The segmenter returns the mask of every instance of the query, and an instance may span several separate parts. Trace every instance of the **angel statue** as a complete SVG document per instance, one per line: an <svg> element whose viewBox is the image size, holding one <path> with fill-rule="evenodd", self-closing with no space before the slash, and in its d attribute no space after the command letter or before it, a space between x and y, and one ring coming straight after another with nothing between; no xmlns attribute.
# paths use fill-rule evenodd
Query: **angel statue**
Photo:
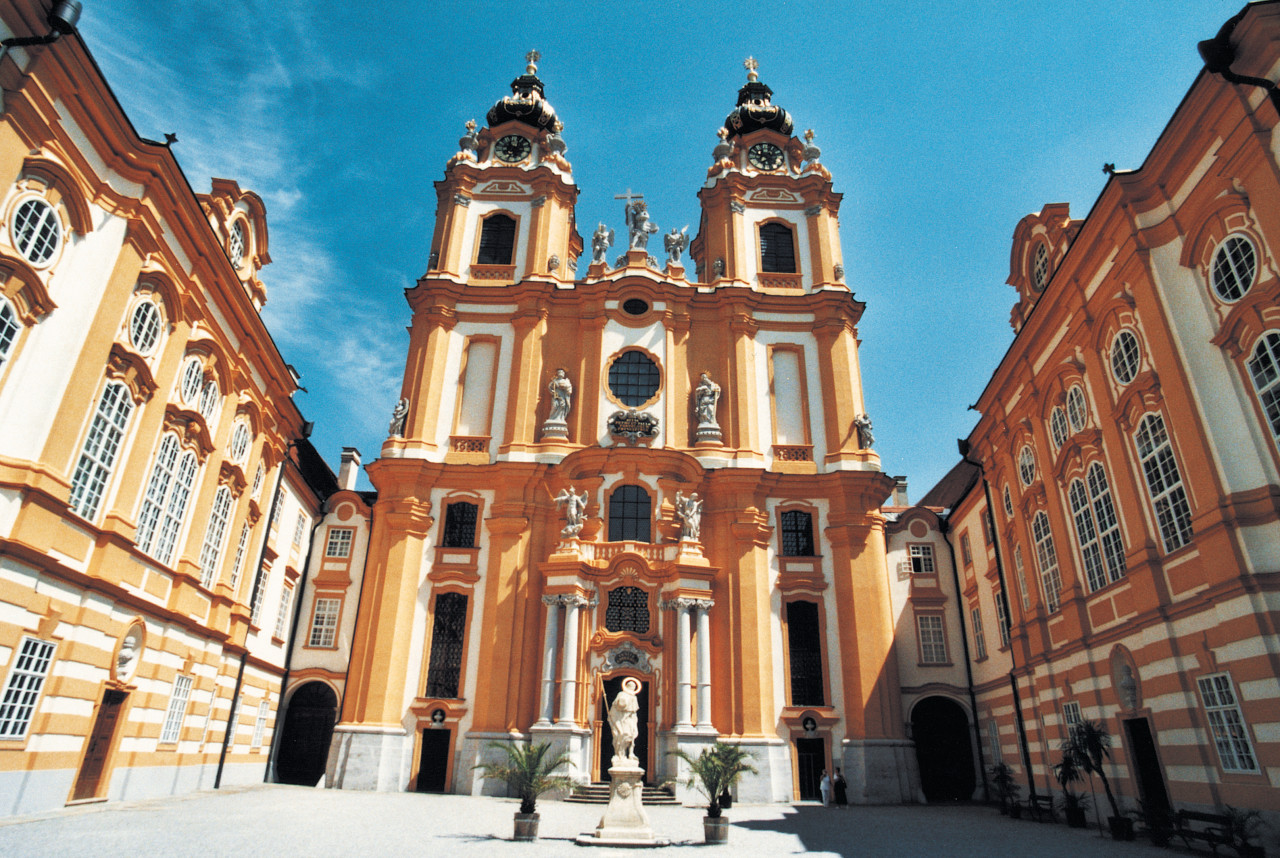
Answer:
<svg viewBox="0 0 1280 858"><path fill-rule="evenodd" d="M588 500L588 494L585 490L580 495L575 493L575 487L571 486L567 490L563 489L554 499L555 504L565 506L566 526L561 530L561 535L565 537L576 537L583 528Z"/></svg>
<svg viewBox="0 0 1280 858"><path fill-rule="evenodd" d="M668 264L674 266L679 265L682 252L688 247L687 229L688 225L682 230L678 231L673 228L664 238L665 249L668 255Z"/></svg>
<svg viewBox="0 0 1280 858"><path fill-rule="evenodd" d="M615 236L614 230L600 222L592 237L592 264L605 263L607 250L613 244Z"/></svg>
<svg viewBox="0 0 1280 858"><path fill-rule="evenodd" d="M646 249L649 237L659 231L658 225L650 220L646 204L643 199L635 199L626 206L625 213L626 223L630 232L629 250Z"/></svg>

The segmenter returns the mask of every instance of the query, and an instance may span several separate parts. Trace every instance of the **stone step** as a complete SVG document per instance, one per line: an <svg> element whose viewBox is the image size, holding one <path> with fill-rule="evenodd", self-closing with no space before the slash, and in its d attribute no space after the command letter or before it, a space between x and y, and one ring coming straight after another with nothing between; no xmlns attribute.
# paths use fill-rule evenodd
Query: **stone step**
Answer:
<svg viewBox="0 0 1280 858"><path fill-rule="evenodd" d="M574 803L608 804L611 788L608 783L595 783L575 786L571 795L564 800ZM665 788L645 786L642 795L642 802L646 805L677 805L681 803Z"/></svg>

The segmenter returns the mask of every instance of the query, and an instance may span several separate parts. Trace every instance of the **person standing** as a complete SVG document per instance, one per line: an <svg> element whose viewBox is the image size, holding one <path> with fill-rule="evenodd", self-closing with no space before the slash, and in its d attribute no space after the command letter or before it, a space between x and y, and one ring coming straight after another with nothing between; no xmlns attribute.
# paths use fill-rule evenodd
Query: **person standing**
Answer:
<svg viewBox="0 0 1280 858"><path fill-rule="evenodd" d="M832 792L832 780L827 770L823 769L820 784L820 789L822 804L825 807L829 807L831 802Z"/></svg>
<svg viewBox="0 0 1280 858"><path fill-rule="evenodd" d="M843 776L841 768L837 767L833 781L835 806L842 808L848 805L847 790L847 779Z"/></svg>

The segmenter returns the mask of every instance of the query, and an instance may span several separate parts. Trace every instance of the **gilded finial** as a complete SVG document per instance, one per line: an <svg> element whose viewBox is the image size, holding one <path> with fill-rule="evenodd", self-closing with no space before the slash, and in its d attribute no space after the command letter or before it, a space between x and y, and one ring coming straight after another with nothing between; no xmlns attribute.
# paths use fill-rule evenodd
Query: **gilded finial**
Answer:
<svg viewBox="0 0 1280 858"><path fill-rule="evenodd" d="M539 52L535 49L527 53L525 58L528 64L527 66L526 73L530 75L536 74L537 70L536 63L540 60L541 56Z"/></svg>
<svg viewBox="0 0 1280 858"><path fill-rule="evenodd" d="M726 140L729 133L727 128L722 126L717 130L717 134L722 141Z"/></svg>
<svg viewBox="0 0 1280 858"><path fill-rule="evenodd" d="M816 133L811 129L807 129L804 134L804 138L807 142L811 143Z"/></svg>
<svg viewBox="0 0 1280 858"><path fill-rule="evenodd" d="M746 68L748 72L748 82L756 82L760 76L757 74L758 64L754 57L749 56L744 62L744 68Z"/></svg>
<svg viewBox="0 0 1280 858"><path fill-rule="evenodd" d="M468 132L474 132L477 126L475 119L470 119L465 123L465 127Z"/></svg>

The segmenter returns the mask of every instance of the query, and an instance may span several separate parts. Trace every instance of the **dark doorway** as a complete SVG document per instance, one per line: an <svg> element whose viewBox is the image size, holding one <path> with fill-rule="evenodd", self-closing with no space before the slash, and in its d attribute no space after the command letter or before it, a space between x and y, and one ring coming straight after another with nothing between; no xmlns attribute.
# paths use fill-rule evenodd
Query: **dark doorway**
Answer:
<svg viewBox="0 0 1280 858"><path fill-rule="evenodd" d="M95 799L102 790L102 780L107 760L113 748L116 729L123 703L127 698L127 693L115 690L106 690L99 708L81 767L75 785L72 800Z"/></svg>
<svg viewBox="0 0 1280 858"><path fill-rule="evenodd" d="M422 730L422 740L420 762L416 785L417 792L427 792L442 793L447 791L447 779L451 733L451 729L431 728Z"/></svg>
<svg viewBox="0 0 1280 858"><path fill-rule="evenodd" d="M918 702L912 712L912 735L915 743L922 789L928 802L960 801L969 800L974 792L976 781L968 720L962 707L954 701L940 697L929 697Z"/></svg>
<svg viewBox="0 0 1280 858"><path fill-rule="evenodd" d="M826 765L825 740L820 738L798 738L795 740L797 761L799 796L800 800L821 800L820 788L821 776Z"/></svg>
<svg viewBox="0 0 1280 858"><path fill-rule="evenodd" d="M315 786L325 774L330 741L336 717L337 698L332 689L324 682L308 682L297 689L290 700L285 716L276 765L277 780L282 783Z"/></svg>
<svg viewBox="0 0 1280 858"><path fill-rule="evenodd" d="M599 707L600 734L600 745L599 766L597 775L598 781L605 782L612 780L608 772L614 751L611 729L608 722L609 707L619 691L624 677L620 676L603 681L604 695ZM641 765L645 770L646 782L652 782L653 768L649 760L649 683L641 680L641 689L637 697L639 708L637 715L638 736L634 745L634 751Z"/></svg>
<svg viewBox="0 0 1280 858"><path fill-rule="evenodd" d="M1167 811L1171 809L1153 736L1148 718L1125 719L1124 724L1140 797L1144 810L1159 811Z"/></svg>

